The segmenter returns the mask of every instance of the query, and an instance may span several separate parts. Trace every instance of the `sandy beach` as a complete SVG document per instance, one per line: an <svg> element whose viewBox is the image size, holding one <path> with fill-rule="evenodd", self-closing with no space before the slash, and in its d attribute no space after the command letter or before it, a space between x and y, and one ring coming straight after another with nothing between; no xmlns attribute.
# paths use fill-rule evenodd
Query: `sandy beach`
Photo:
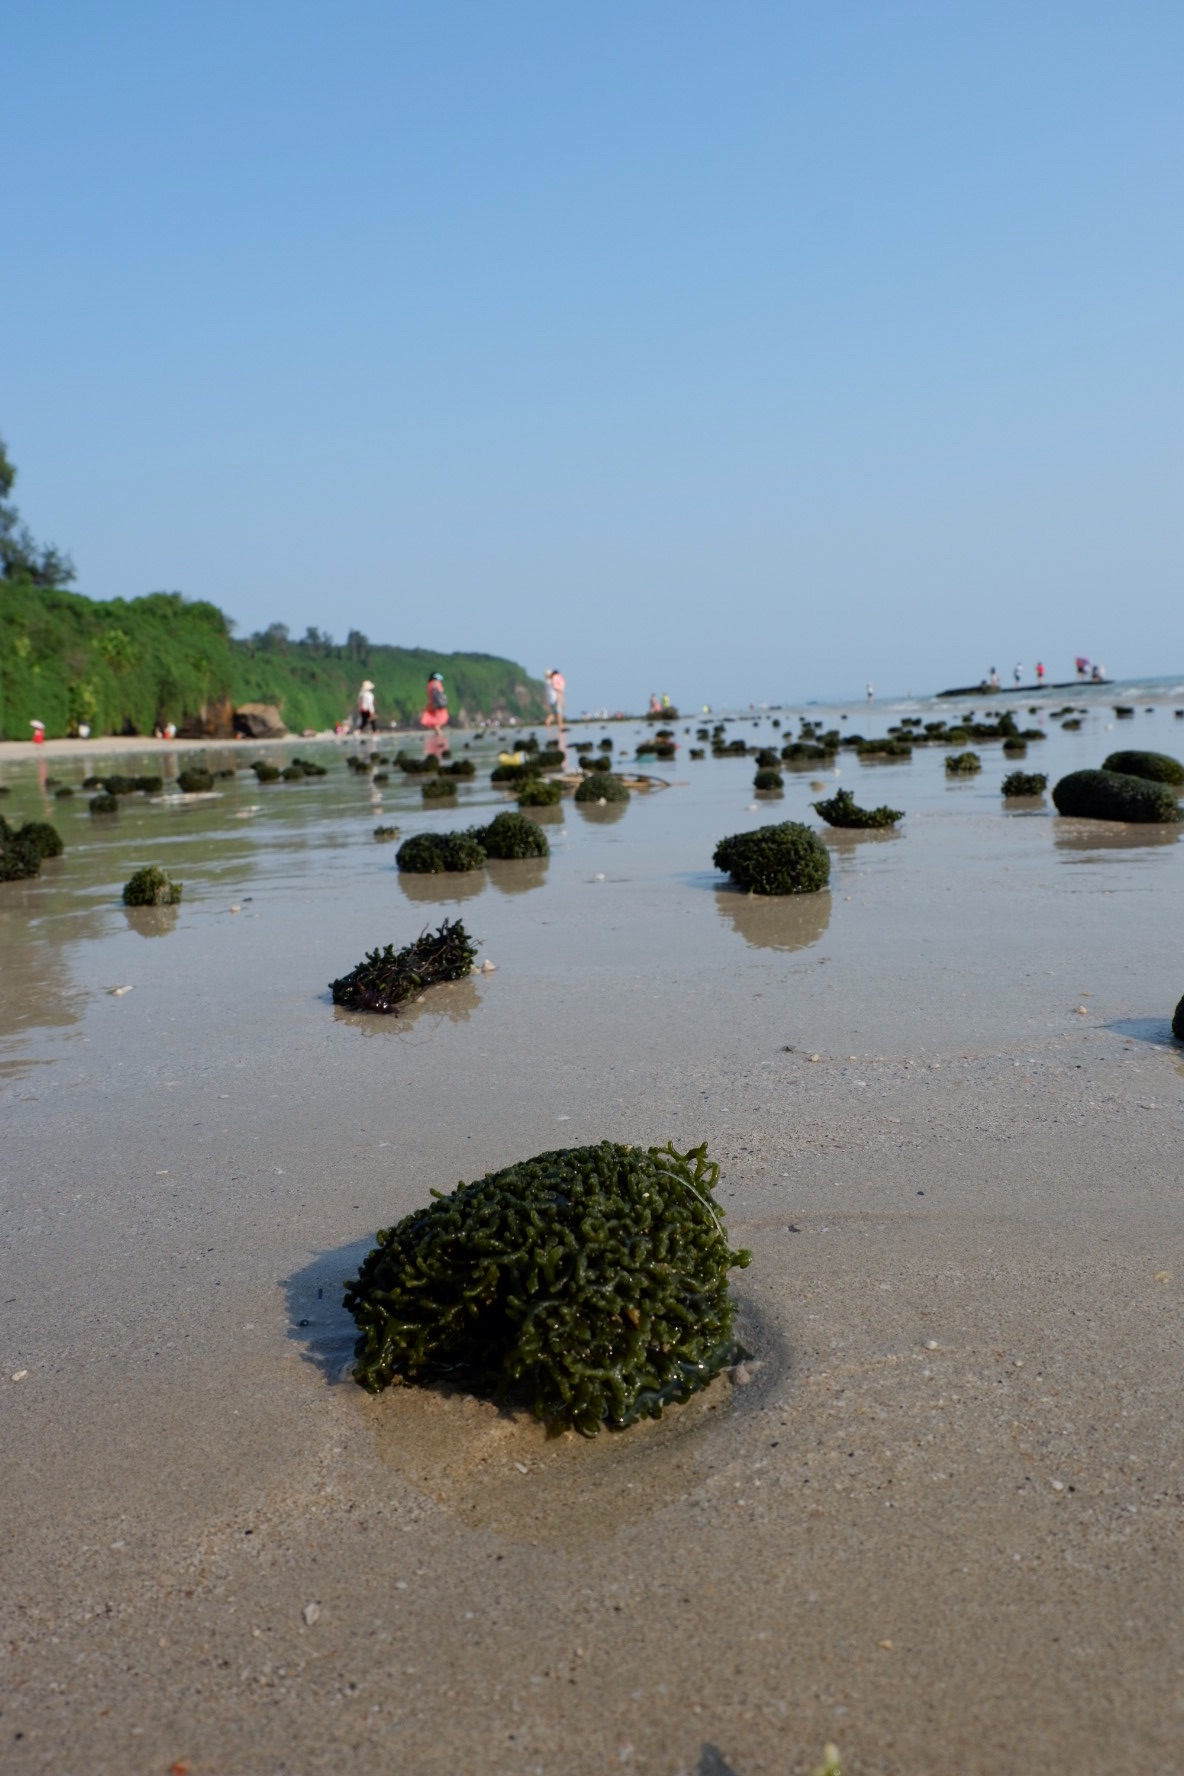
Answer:
<svg viewBox="0 0 1184 1776"><path fill-rule="evenodd" d="M937 747L904 764L790 772L780 801L753 804L751 759L688 761L683 722L669 791L635 796L617 821L557 809L547 864L501 864L453 883L400 879L373 826L459 827L503 802L482 768L454 811L425 813L413 783L372 787L321 747L329 778L270 788L244 772L199 803L129 801L106 823L43 789L47 767L74 783L84 763L62 743L0 751L5 816L55 818L68 848L36 881L0 886L5 1674L0 1726L3 1768L59 1776L499 1775L806 1776L835 1742L845 1776L1176 1773L1184 1740L1184 1472L1179 1415L1184 1055L1168 1024L1184 988L1181 828L1106 827L1000 801L1000 748L984 746L981 778L948 784ZM545 1149L603 1139L710 1144L731 1237L754 1252L735 1284L748 1363L657 1423L587 1441L440 1388L365 1395L349 1377L353 1330L340 1293L378 1229L464 1179ZM717 838L773 819L808 819L817 781L907 810L898 836L830 833L831 889L785 903L738 895L710 865ZM325 986L377 942L400 942L458 909L496 971L431 993L397 1020L335 1012ZM1120 726L1100 700L1077 733L1049 728L1024 765L1057 777L1124 743L1180 752L1183 728L1163 705ZM118 888L142 862L158 862L186 883L175 913L125 913ZM729 731L756 742L778 738L765 714ZM630 759L642 728L607 730ZM85 758L122 757L132 745L102 741Z"/></svg>

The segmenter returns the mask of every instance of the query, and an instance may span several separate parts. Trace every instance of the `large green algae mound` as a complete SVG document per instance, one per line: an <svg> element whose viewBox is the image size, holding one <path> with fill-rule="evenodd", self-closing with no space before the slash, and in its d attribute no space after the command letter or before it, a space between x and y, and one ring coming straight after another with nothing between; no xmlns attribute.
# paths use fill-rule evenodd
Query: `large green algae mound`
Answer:
<svg viewBox="0 0 1184 1776"><path fill-rule="evenodd" d="M183 884L173 882L166 872L155 866L146 866L134 872L122 889L122 898L125 905L133 907L151 907L171 906L180 902L183 894Z"/></svg>
<svg viewBox="0 0 1184 1776"><path fill-rule="evenodd" d="M64 844L56 828L46 821L27 821L17 828L0 815L0 882L35 878L39 874L42 861L59 856L64 852Z"/></svg>
<svg viewBox="0 0 1184 1776"><path fill-rule="evenodd" d="M712 859L716 867L728 873L738 886L758 894L783 895L815 892L827 886L830 872L830 858L826 846L810 828L800 823L787 821L724 838L717 845Z"/></svg>
<svg viewBox="0 0 1184 1776"><path fill-rule="evenodd" d="M630 799L630 790L622 780L607 770L593 770L575 790L574 800L578 803L623 803Z"/></svg>
<svg viewBox="0 0 1184 1776"><path fill-rule="evenodd" d="M1184 785L1184 765L1172 756L1146 750L1128 750L1111 753L1104 761L1102 769L1109 772L1114 772L1174 786Z"/></svg>
<svg viewBox="0 0 1184 1776"><path fill-rule="evenodd" d="M1103 820L1148 824L1181 822L1180 806L1172 790L1167 785L1136 776L1104 770L1079 770L1060 779L1052 791L1053 800L1059 814Z"/></svg>
<svg viewBox="0 0 1184 1776"><path fill-rule="evenodd" d="M820 817L831 826L841 828L866 829L888 828L896 825L904 816L902 811L893 809L885 805L869 810L858 806L851 791L840 789L830 798L818 801L811 804Z"/></svg>
<svg viewBox="0 0 1184 1776"><path fill-rule="evenodd" d="M524 814L507 811L499 814L486 826L474 829L473 836L489 858L501 860L532 858L547 858L550 854L550 846L545 832Z"/></svg>
<svg viewBox="0 0 1184 1776"><path fill-rule="evenodd" d="M749 1262L748 1252L730 1249L713 1191L720 1171L702 1146L687 1152L606 1143L547 1152L442 1195L379 1235L343 1298L359 1327L354 1378L373 1393L394 1382L450 1380L500 1399L521 1391L546 1424L595 1436L603 1422L619 1429L687 1397L735 1360L734 1306L728 1292L728 1271Z"/></svg>
<svg viewBox="0 0 1184 1776"><path fill-rule="evenodd" d="M469 832L421 832L403 842L396 854L396 867L401 872L418 874L461 873L481 868L486 860L486 853L477 839Z"/></svg>

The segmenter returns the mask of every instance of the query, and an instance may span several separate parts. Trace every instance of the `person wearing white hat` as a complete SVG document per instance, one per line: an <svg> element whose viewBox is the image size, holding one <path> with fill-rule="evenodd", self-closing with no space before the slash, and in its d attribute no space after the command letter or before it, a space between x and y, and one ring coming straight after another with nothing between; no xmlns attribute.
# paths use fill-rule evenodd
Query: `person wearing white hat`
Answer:
<svg viewBox="0 0 1184 1776"><path fill-rule="evenodd" d="M363 733L377 730L375 692L374 683L367 679L362 683L357 700L357 730Z"/></svg>

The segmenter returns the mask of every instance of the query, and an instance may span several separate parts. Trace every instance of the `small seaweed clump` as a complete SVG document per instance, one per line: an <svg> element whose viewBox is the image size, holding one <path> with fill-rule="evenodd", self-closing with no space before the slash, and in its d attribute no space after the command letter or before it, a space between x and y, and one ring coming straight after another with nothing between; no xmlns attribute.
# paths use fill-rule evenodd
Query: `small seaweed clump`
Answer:
<svg viewBox="0 0 1184 1776"><path fill-rule="evenodd" d="M259 784L279 781L281 776L280 768L271 763L263 760L254 763L251 767Z"/></svg>
<svg viewBox="0 0 1184 1776"><path fill-rule="evenodd" d="M374 830L373 835L376 841L383 842L392 841L399 836L399 827L379 824Z"/></svg>
<svg viewBox="0 0 1184 1776"><path fill-rule="evenodd" d="M1060 814L1104 820L1149 824L1180 822L1182 817L1179 804L1170 786L1135 776L1104 770L1081 770L1059 779L1052 792L1054 804Z"/></svg>
<svg viewBox="0 0 1184 1776"><path fill-rule="evenodd" d="M486 860L486 853L476 838L469 832L424 832L413 835L401 845L396 855L396 866L400 872L418 874L461 873L481 868Z"/></svg>
<svg viewBox="0 0 1184 1776"><path fill-rule="evenodd" d="M945 759L945 771L948 776L967 776L979 773L983 767L978 753L971 750L959 753L947 755Z"/></svg>
<svg viewBox="0 0 1184 1776"><path fill-rule="evenodd" d="M1184 785L1184 765L1172 756L1150 751L1132 750L1113 752L1104 761L1101 769L1174 786Z"/></svg>
<svg viewBox="0 0 1184 1776"><path fill-rule="evenodd" d="M433 775L424 778L420 788L423 801L438 800L455 800L457 793L457 779L447 776ZM374 781L378 781L377 774Z"/></svg>
<svg viewBox="0 0 1184 1776"><path fill-rule="evenodd" d="M1046 774L1015 771L1008 774L1003 780L1001 788L1002 795L1007 798L1033 797L1042 795L1047 787L1048 779Z"/></svg>
<svg viewBox="0 0 1184 1776"><path fill-rule="evenodd" d="M92 797L89 803L89 808L92 815L108 814L117 812L119 805L117 797L107 792L103 792Z"/></svg>
<svg viewBox="0 0 1184 1776"><path fill-rule="evenodd" d="M631 793L627 785L618 777L606 770L598 770L587 775L575 791L574 800L579 803L617 803L629 801Z"/></svg>
<svg viewBox="0 0 1184 1776"><path fill-rule="evenodd" d="M784 786L784 780L780 771L773 767L763 766L755 772L753 786L756 791L766 793L783 791Z"/></svg>
<svg viewBox="0 0 1184 1776"><path fill-rule="evenodd" d="M182 900L183 885L172 881L164 871L155 866L148 866L135 871L125 885L122 892L123 903L128 906L146 907L159 907L175 905Z"/></svg>
<svg viewBox="0 0 1184 1776"><path fill-rule="evenodd" d="M518 797L518 807L541 807L558 805L562 798L562 785L554 779L549 779L529 779L522 784Z"/></svg>
<svg viewBox="0 0 1184 1776"><path fill-rule="evenodd" d="M739 887L764 895L785 895L817 892L828 885L831 860L826 847L814 832L804 824L787 821L722 839L716 847L713 858L716 867L728 873Z"/></svg>
<svg viewBox="0 0 1184 1776"><path fill-rule="evenodd" d="M749 1252L730 1249L713 1191L720 1171L702 1146L682 1155L672 1147L644 1149L609 1142L547 1152L458 1188L382 1231L345 1291L344 1304L357 1321L355 1380L374 1393L391 1384L449 1379L500 1399L523 1393L543 1422L594 1437L603 1423L621 1429L701 1389L742 1354L733 1337L734 1305L728 1290L728 1271L748 1264Z"/></svg>
<svg viewBox="0 0 1184 1776"><path fill-rule="evenodd" d="M55 827L46 822L30 821L16 829L0 815L0 881L36 878L43 860L61 855L64 850L63 842Z"/></svg>
<svg viewBox="0 0 1184 1776"><path fill-rule="evenodd" d="M840 789L830 798L814 802L812 806L824 821L833 827L867 829L892 827L903 818L903 811L893 809L885 805L871 810L861 808L855 803L852 791Z"/></svg>
<svg viewBox="0 0 1184 1776"><path fill-rule="evenodd" d="M398 1005L431 985L463 978L470 973L478 951L460 920L444 921L436 933L423 932L415 942L396 952L391 944L371 952L347 975L329 984L334 1003L351 1009L397 1015Z"/></svg>
<svg viewBox="0 0 1184 1776"><path fill-rule="evenodd" d="M214 780L212 773L205 769L195 768L180 772L177 779L178 787L183 793L190 794L205 793L213 790Z"/></svg>
<svg viewBox="0 0 1184 1776"><path fill-rule="evenodd" d="M474 829L472 835L488 857L501 860L546 857L551 854L547 836L540 826L521 813L503 812L495 817L486 827Z"/></svg>

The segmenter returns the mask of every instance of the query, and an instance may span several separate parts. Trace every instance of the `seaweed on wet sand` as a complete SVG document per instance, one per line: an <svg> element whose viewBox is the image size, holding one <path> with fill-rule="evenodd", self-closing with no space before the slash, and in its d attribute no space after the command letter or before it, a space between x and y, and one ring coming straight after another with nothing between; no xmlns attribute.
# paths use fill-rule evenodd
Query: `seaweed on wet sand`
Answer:
<svg viewBox="0 0 1184 1776"><path fill-rule="evenodd" d="M630 800L630 790L622 780L606 770L592 772L586 776L576 790L574 798L577 803L607 803L624 802Z"/></svg>
<svg viewBox="0 0 1184 1776"><path fill-rule="evenodd" d="M1180 805L1172 788L1166 784L1103 769L1078 771L1061 778L1051 792L1058 813L1064 815L1143 824L1179 823L1182 818Z"/></svg>
<svg viewBox="0 0 1184 1776"><path fill-rule="evenodd" d="M856 805L852 791L840 789L831 798L813 802L812 806L824 821L833 827L857 829L877 829L893 827L904 817L903 812L884 805L874 809L864 809Z"/></svg>
<svg viewBox="0 0 1184 1776"><path fill-rule="evenodd" d="M1115 751L1104 760L1102 769L1173 786L1184 785L1184 764L1170 755L1144 750Z"/></svg>
<svg viewBox="0 0 1184 1776"><path fill-rule="evenodd" d="M149 906L154 907L171 906L180 902L183 892L183 885L172 881L166 872L155 866L148 866L135 871L124 886L122 893L123 903L128 906L139 907Z"/></svg>
<svg viewBox="0 0 1184 1776"><path fill-rule="evenodd" d="M400 1003L421 993L429 986L469 976L478 951L460 920L444 921L436 932L425 931L413 943L396 952L392 944L373 950L348 974L329 984L334 1003L355 1010L395 1014Z"/></svg>
<svg viewBox="0 0 1184 1776"><path fill-rule="evenodd" d="M424 778L420 788L423 801L438 800L455 800L457 795L457 780L451 776L433 775Z"/></svg>
<svg viewBox="0 0 1184 1776"><path fill-rule="evenodd" d="M473 829L472 836L488 857L500 860L547 857L551 854L547 836L540 826L521 813L505 812L498 815L486 826Z"/></svg>
<svg viewBox="0 0 1184 1776"><path fill-rule="evenodd" d="M973 750L959 753L947 755L945 762L945 771L948 776L969 776L979 773L982 767L980 756Z"/></svg>
<svg viewBox="0 0 1184 1776"><path fill-rule="evenodd" d="M47 822L29 821L15 828L0 815L0 881L30 879L39 875L41 864L45 859L60 856L64 850L64 844L56 829Z"/></svg>
<svg viewBox="0 0 1184 1776"><path fill-rule="evenodd" d="M486 853L479 841L469 832L421 832L413 835L402 843L396 855L396 866L400 872L419 874L460 873L482 868L486 860Z"/></svg>
<svg viewBox="0 0 1184 1776"><path fill-rule="evenodd" d="M817 892L828 885L830 872L830 857L826 846L810 828L801 823L787 821L728 837L718 842L713 857L715 866L729 874L739 887L764 895L784 895Z"/></svg>
<svg viewBox="0 0 1184 1776"><path fill-rule="evenodd" d="M681 1155L672 1146L648 1149L608 1142L548 1152L456 1188L383 1231L345 1290L344 1303L359 1327L354 1378L373 1393L394 1382L415 1384L447 1379L501 1399L521 1393L546 1424L594 1436L604 1423L621 1429L704 1387L739 1356L727 1273L749 1263L749 1252L730 1249L714 1192L720 1169L701 1146Z"/></svg>
<svg viewBox="0 0 1184 1776"><path fill-rule="evenodd" d="M1016 798L1041 796L1047 787L1048 779L1046 774L1015 771L1004 777L1001 787L1001 793L1006 798Z"/></svg>
<svg viewBox="0 0 1184 1776"><path fill-rule="evenodd" d="M518 797L518 807L542 807L558 805L562 798L562 785L554 779L530 778L522 784Z"/></svg>
<svg viewBox="0 0 1184 1776"><path fill-rule="evenodd" d="M784 780L780 771L774 767L761 766L754 775L753 786L757 792L769 794L781 792L784 787Z"/></svg>
<svg viewBox="0 0 1184 1776"><path fill-rule="evenodd" d="M104 792L91 797L89 804L90 812L94 815L100 815L118 812L118 798L108 793Z"/></svg>
<svg viewBox="0 0 1184 1776"><path fill-rule="evenodd" d="M280 780L281 773L279 767L267 761L260 760L255 762L251 767L259 783L275 782Z"/></svg>
<svg viewBox="0 0 1184 1776"><path fill-rule="evenodd" d="M213 790L214 782L212 773L205 769L193 768L180 772L177 779L178 788L185 794L207 793Z"/></svg>
<svg viewBox="0 0 1184 1776"><path fill-rule="evenodd" d="M381 824L375 827L373 834L375 840L381 842L389 842L399 837L399 827Z"/></svg>
<svg viewBox="0 0 1184 1776"><path fill-rule="evenodd" d="M1177 1039L1184 1042L1184 997L1176 1007L1172 1022L1172 1032Z"/></svg>

